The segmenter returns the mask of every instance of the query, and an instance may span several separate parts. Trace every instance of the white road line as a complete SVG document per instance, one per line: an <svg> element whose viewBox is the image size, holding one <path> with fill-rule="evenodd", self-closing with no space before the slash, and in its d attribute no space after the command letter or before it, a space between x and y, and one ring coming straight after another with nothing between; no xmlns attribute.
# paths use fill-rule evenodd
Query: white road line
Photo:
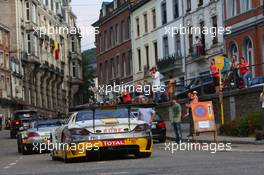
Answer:
<svg viewBox="0 0 264 175"><path fill-rule="evenodd" d="M21 157L20 157L13 162L10 163L6 166L2 168L4 169L8 169L15 165L19 162L19 160L23 159L22 155Z"/></svg>

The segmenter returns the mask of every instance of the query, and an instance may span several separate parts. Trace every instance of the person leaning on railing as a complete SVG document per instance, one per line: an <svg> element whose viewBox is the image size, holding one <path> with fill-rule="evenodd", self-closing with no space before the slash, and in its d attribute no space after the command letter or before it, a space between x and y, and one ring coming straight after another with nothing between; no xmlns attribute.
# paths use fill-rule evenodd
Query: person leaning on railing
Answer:
<svg viewBox="0 0 264 175"><path fill-rule="evenodd" d="M249 66L248 62L246 61L244 57L240 57L239 61L238 68L240 71L240 75L243 79L245 87L246 88L250 86L250 77L252 76L252 72L250 70L248 66Z"/></svg>

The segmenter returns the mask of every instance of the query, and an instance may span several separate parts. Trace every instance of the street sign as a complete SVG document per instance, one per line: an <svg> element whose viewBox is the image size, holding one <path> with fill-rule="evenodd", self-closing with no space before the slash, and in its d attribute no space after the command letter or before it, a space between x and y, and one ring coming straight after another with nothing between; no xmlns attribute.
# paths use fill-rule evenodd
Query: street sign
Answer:
<svg viewBox="0 0 264 175"><path fill-rule="evenodd" d="M211 101L205 101L207 102L202 102L194 103L192 106L192 111L194 127L194 133L193 137L195 138L196 134L207 132L214 132L214 137L216 141L216 134L217 130L215 122L214 112L213 109L213 105Z"/></svg>

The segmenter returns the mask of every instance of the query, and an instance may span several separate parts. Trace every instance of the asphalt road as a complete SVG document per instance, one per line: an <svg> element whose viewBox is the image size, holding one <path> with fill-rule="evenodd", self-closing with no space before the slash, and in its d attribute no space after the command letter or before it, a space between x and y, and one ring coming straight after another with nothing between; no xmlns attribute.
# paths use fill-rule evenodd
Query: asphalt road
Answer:
<svg viewBox="0 0 264 175"><path fill-rule="evenodd" d="M232 145L232 151L224 151L213 154L207 151L177 151L173 154L167 150L165 152L165 144L155 144L153 154L150 158L140 159L136 159L132 156L117 156L113 155L107 156L101 160L89 161L87 162L83 161L67 164L60 161L52 161L49 154L41 154L27 155L23 156L17 152L16 144L16 140L8 139L8 131L0 131L0 175L8 175L19 174L28 175L32 174L49 175L70 175L81 174L104 175L144 175L148 174L155 175L164 175L168 174L175 175L180 175L184 174L189 175L213 175L223 174L228 175L264 175L264 145Z"/></svg>

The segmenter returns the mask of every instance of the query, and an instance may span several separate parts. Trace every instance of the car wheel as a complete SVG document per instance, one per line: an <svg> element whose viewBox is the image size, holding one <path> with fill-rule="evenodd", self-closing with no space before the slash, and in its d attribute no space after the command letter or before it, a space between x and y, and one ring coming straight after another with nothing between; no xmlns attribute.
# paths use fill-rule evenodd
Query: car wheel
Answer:
<svg viewBox="0 0 264 175"><path fill-rule="evenodd" d="M58 159L55 155L55 150L52 150L51 152L51 156L53 161L57 161Z"/></svg>
<svg viewBox="0 0 264 175"><path fill-rule="evenodd" d="M150 157L152 153L150 152L143 153L139 152L135 154L135 157L138 158L146 158Z"/></svg>
<svg viewBox="0 0 264 175"><path fill-rule="evenodd" d="M27 155L28 154L28 150L26 149L26 145L22 144L20 144L20 148L22 155Z"/></svg>
<svg viewBox="0 0 264 175"><path fill-rule="evenodd" d="M166 141L166 137L162 137L164 138L159 139L159 143L165 143Z"/></svg>
<svg viewBox="0 0 264 175"><path fill-rule="evenodd" d="M63 159L64 164L65 163L69 163L70 162L68 158L67 157L67 150L64 150Z"/></svg>

